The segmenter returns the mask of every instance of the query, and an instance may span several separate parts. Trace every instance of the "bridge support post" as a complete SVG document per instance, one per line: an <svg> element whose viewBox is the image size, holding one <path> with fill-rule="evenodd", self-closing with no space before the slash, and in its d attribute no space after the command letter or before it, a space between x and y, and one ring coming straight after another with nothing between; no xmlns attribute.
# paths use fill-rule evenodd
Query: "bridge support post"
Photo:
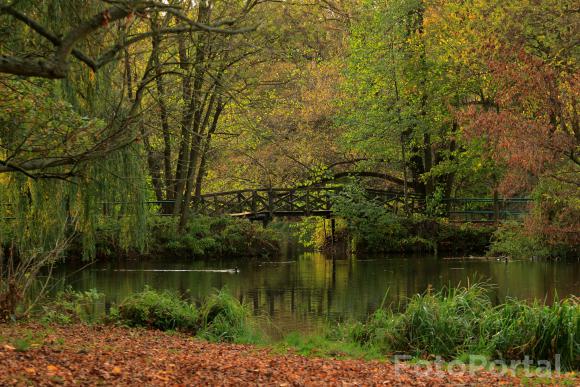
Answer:
<svg viewBox="0 0 580 387"><path fill-rule="evenodd" d="M336 222L335 218L331 218L331 239L333 245L335 241L335 238Z"/></svg>
<svg viewBox="0 0 580 387"><path fill-rule="evenodd" d="M494 220L495 224L498 224L500 219L500 212L498 196L497 190L494 190L493 195L493 200L494 216Z"/></svg>
<svg viewBox="0 0 580 387"><path fill-rule="evenodd" d="M274 217L274 210L275 196L274 198L275 193L273 192L271 188L270 188L268 192L268 209L269 217L270 219Z"/></svg>
<svg viewBox="0 0 580 387"><path fill-rule="evenodd" d="M252 191L251 208L252 211L255 216L257 213L257 199L258 201L257 195L257 191L253 190L255 191Z"/></svg>
<svg viewBox="0 0 580 387"><path fill-rule="evenodd" d="M269 224L271 220L271 217L267 215L262 218L262 222L263 228L266 228Z"/></svg>
<svg viewBox="0 0 580 387"><path fill-rule="evenodd" d="M243 199L243 195L241 192L236 195L237 197L237 207L236 211L240 213L244 212L243 211L243 207L242 205Z"/></svg>

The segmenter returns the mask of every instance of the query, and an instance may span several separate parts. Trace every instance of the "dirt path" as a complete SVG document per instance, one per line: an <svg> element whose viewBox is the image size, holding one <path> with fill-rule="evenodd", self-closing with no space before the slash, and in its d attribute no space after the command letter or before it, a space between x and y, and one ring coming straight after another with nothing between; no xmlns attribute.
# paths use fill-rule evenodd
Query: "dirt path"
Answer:
<svg viewBox="0 0 580 387"><path fill-rule="evenodd" d="M179 334L167 334L162 332L101 326L92 327L81 325L43 327L39 325L0 325L0 385L26 385L31 383L41 385L161 385L275 385L282 386L305 385L390 385L420 386L437 385L518 385L520 380L487 372L470 375L451 375L446 373L426 376L403 365L397 369L394 365L378 361L341 360L310 358L294 355L277 355L253 346L225 344L211 344Z"/></svg>

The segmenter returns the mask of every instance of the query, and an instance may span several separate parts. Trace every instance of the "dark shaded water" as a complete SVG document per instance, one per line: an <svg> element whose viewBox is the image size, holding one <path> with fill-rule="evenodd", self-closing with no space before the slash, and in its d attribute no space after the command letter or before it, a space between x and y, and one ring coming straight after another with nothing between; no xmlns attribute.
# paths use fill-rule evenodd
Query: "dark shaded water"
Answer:
<svg viewBox="0 0 580 387"><path fill-rule="evenodd" d="M327 321L351 319L363 319L380 305L387 294L385 303L396 305L418 292L423 292L430 286L436 289L449 285L465 284L474 278L487 279L495 286L492 295L496 303L509 296L525 299L551 300L556 296L580 295L580 263L514 261L439 259L430 256L412 257L355 257L333 260L318 253L303 253L279 262L247 261L187 261L168 258L163 259L97 263L83 269L69 265L57 268L54 277L77 290L95 289L106 295L106 304L118 302L130 294L143 290L146 285L156 289L167 289L183 293L195 299L201 298L216 288L226 287L237 297L250 306L256 315L267 315L281 332L296 330L307 331ZM228 270L238 267L240 272Z"/></svg>

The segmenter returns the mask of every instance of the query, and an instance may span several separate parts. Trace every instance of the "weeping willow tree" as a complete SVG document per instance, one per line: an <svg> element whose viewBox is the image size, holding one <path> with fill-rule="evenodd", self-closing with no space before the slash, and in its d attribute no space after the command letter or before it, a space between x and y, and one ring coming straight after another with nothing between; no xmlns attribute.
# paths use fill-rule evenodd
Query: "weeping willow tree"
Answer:
<svg viewBox="0 0 580 387"><path fill-rule="evenodd" d="M81 241L84 258L95 257L95 234L100 224L113 217L117 223L116 238L120 246L142 249L144 245L147 185L142 141L147 140L142 103L147 86L158 76L154 70L155 59L150 48L152 39L162 36L180 36L199 31L226 34L244 33L246 28L232 29L235 23L225 19L212 27L190 18L193 2L182 0L165 1L145 0L0 0L0 98L0 321L13 314L19 297L27 291L39 270L61 258L70 240ZM151 30L151 15L164 21ZM260 0L246 0L245 7L252 7Z"/></svg>
<svg viewBox="0 0 580 387"><path fill-rule="evenodd" d="M0 75L0 231L0 320L13 315L19 300L30 287L40 269L61 259L67 243L74 239L82 242L84 258L95 256L95 233L100 223L110 216L120 220L117 235L123 246L144 247L146 181L143 173L142 146L136 139L138 135L137 121L133 118L139 113L139 100L126 98L126 80L122 64L114 59L109 65L96 72L82 63L71 62L70 70L61 81ZM55 36L62 36L70 26L102 11L102 2L82 0L23 1L17 2L18 12L33 17ZM10 38L0 44L1 53L23 56L40 56L51 50L51 44L37 34L32 34L29 25L0 14L0 25L10 32ZM96 57L106 44L118 39L123 30L114 27L100 30L74 47Z"/></svg>

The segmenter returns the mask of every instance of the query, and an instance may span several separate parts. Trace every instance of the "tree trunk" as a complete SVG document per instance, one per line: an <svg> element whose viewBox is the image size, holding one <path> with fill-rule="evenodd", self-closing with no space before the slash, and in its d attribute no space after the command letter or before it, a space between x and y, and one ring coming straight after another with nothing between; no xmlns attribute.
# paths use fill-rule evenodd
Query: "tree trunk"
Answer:
<svg viewBox="0 0 580 387"><path fill-rule="evenodd" d="M203 122L199 122L201 115L198 118L196 128L197 129L194 133L194 137L192 140L192 144L190 156L190 163L188 171L187 182L184 197L184 204L181 214L179 226L180 231L182 231L186 225L188 220L189 206L191 199L194 183L196 179L196 172L200 151L201 139L208 124L210 114L213 110L213 105L214 105L217 92L217 88L214 88L214 92L213 92L204 117Z"/></svg>
<svg viewBox="0 0 580 387"><path fill-rule="evenodd" d="M419 82L420 86L421 99L420 106L420 113L421 119L425 128L427 125L427 113L428 97L426 87L427 79L427 71L426 54L424 44L421 43L421 48L419 56L419 62L420 66L419 71L421 77ZM429 173L433 166L433 160L431 138L430 134L423 127L423 144L422 148L423 158L423 173ZM424 33L424 14L425 10L423 2L421 1L417 10L418 15L416 28L421 37ZM435 185L432 177L427 177L425 184L425 195L432 195L435 189Z"/></svg>
<svg viewBox="0 0 580 387"><path fill-rule="evenodd" d="M141 131L142 133L144 146L147 154L147 162L150 175L152 179L152 183L155 194L158 201L162 201L163 197L162 180L160 164L150 143L149 138L149 134L145 131L143 123L141 123Z"/></svg>
<svg viewBox="0 0 580 387"><path fill-rule="evenodd" d="M187 215L183 215L189 211L188 201L192 194L183 191L190 186L191 175L190 177L191 165L196 163L195 155L199 144L198 132L200 128L203 107L201 95L202 86L204 81L206 52L207 48L207 37L205 33L198 36L195 59L195 66L193 78L193 88L190 92L191 101L188 113L188 132L183 134L183 138L178 165L179 171L179 175L176 174L177 181L175 198L174 215L180 215L180 222L178 226L178 232L183 232L185 228L185 222ZM198 22L208 24L210 17L210 6L206 3L200 3L198 13Z"/></svg>
<svg viewBox="0 0 580 387"><path fill-rule="evenodd" d="M195 198L201 198L203 179L205 175L207 164L207 156L210 149L212 137L215 132L217 128L220 116L225 106L220 95L218 101L212 122L211 126L206 137L201 153L201 159L199 169L197 173L196 179L195 190Z"/></svg>
<svg viewBox="0 0 580 387"><path fill-rule="evenodd" d="M193 113L194 105L191 96L192 92L191 87L192 73L190 73L190 66L184 39L181 35L178 38L180 66L185 73L182 79L182 98L184 105L182 113L181 128L181 139L177 163L176 167L174 191L175 204L174 205L173 214L176 215L180 213L183 185L184 187L185 170L187 163L188 151L190 140L190 129L193 117Z"/></svg>
<svg viewBox="0 0 580 387"><path fill-rule="evenodd" d="M157 100L159 107L162 132L164 145L163 154L163 168L164 174L165 196L168 201L174 198L174 182L172 178L171 157L172 157L171 146L171 139L167 107L165 102L166 96L159 55L160 45L160 38L158 34L154 34L152 40L152 53L155 70L157 93ZM157 31L157 26L152 20L152 30Z"/></svg>
<svg viewBox="0 0 580 387"><path fill-rule="evenodd" d="M161 188L161 178L159 169L155 159L156 159L155 155L149 140L149 135L144 126L143 120L143 116L139 114L139 122L141 135L146 153L148 169L152 179L152 183L157 200L162 200L163 198ZM133 96L132 76L131 78L132 71L128 49L125 49L124 53L125 61L125 68L127 87L127 93L129 101L134 102ZM151 53L153 62L154 64L153 53Z"/></svg>

